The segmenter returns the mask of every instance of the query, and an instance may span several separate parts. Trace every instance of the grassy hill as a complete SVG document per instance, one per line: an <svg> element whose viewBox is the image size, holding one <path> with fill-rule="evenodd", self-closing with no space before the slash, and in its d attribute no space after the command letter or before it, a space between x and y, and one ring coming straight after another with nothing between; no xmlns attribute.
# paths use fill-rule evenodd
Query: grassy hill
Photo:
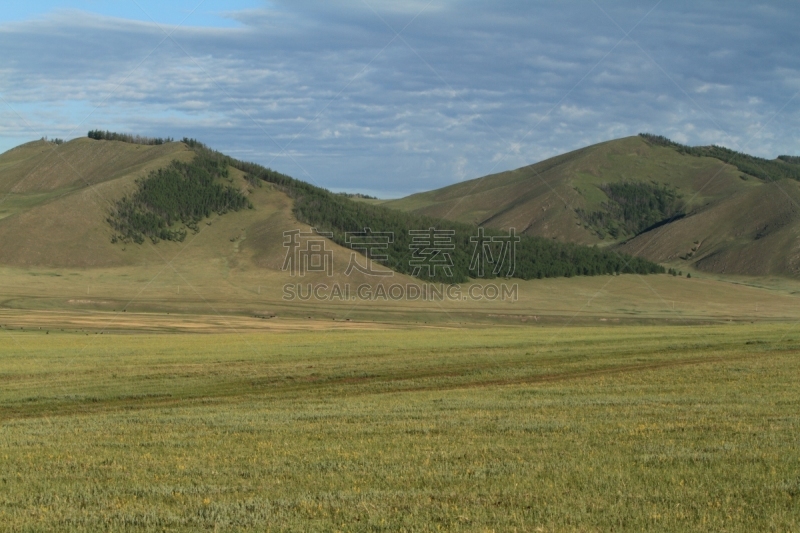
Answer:
<svg viewBox="0 0 800 533"><path fill-rule="evenodd" d="M203 240L204 264L215 264L222 257L248 268L258 268L267 253L273 256L268 263L279 270L285 252L283 230L299 229L307 232L312 226L331 233L331 246L341 258L342 270L349 262L348 233L368 229L395 234L383 258L372 257L392 270L433 281L461 283L483 274L471 275L473 225L403 213L333 193L251 163L238 161L187 138L180 143L101 132L95 136L59 144L42 141L28 144L0 156L0 194L4 194L5 216L0 222L0 264L23 267L107 267L147 264L182 252L187 234L194 245L199 232L217 235L212 241ZM516 270L508 267L500 271L491 267L485 277L513 276L523 279L625 272L646 273L664 271L659 265L628 256L524 235L518 244ZM450 271L417 269L410 263L415 249L413 231L434 228L451 232ZM494 240L486 245L498 256L504 245ZM500 237L489 231L486 238Z"/></svg>
<svg viewBox="0 0 800 533"><path fill-rule="evenodd" d="M330 234L333 241L342 246L347 244L349 234L361 232L389 232L392 237L381 258L368 255L385 267L426 280L448 283L462 283L471 278L513 277L523 279L628 273L646 274L664 272L660 265L623 253L606 251L573 243L557 242L531 235L518 236L490 229L480 236L476 225L393 210L378 204L366 204L295 179L255 164L239 161L209 149L193 140L185 140L198 151L198 159L222 162L245 173L248 180L274 184L294 199L293 212L298 219ZM434 257L448 264L452 272L443 272L412 266L428 253L434 242L448 251ZM489 259L490 266L482 272L477 265L475 252L480 249ZM512 252L509 238L515 241Z"/></svg>
<svg viewBox="0 0 800 533"><path fill-rule="evenodd" d="M0 264L11 267L82 268L140 267L163 262L179 254L190 255L207 270L225 273L230 267L257 272L280 272L284 255L283 230L316 227L334 233L330 246L342 271L349 262L350 250L345 243L345 232L367 227L393 230L398 237L383 264L408 276L409 229L434 226L454 230L461 251L454 260L461 272L454 281L466 281L475 224L501 231L513 227L524 236L517 277L528 278L609 273L624 268L626 253L683 270L756 276L797 274L800 270L798 203L800 182L784 177L765 181L742 171L740 166L764 163L754 158L734 160L735 165L684 147L639 136L593 145L531 166L380 204L334 194L264 168L229 158L192 141L150 144L83 138L60 144L37 140L0 155ZM221 166L208 180L219 191L229 191L251 208L222 215L219 206L191 216L173 211L185 226L159 229L158 235L188 235L185 242L112 242L119 233L105 222L123 198L135 198L141 181L160 172L174 177L168 190L176 193L174 178L200 156L215 159ZM787 157L772 163L789 169L798 166ZM647 263L633 263L640 272L652 271ZM597 250L556 243L599 245Z"/></svg>
<svg viewBox="0 0 800 533"><path fill-rule="evenodd" d="M3 264L21 266L45 266L92 267L133 264L157 256L146 251L135 255L111 244L109 229L102 223L115 198L132 189L135 180L150 171L168 165L171 160L190 160L194 154L181 144L174 143L158 146L146 146L120 142L98 142L84 137L59 145L43 141L31 142L0 155L0 256Z"/></svg>
<svg viewBox="0 0 800 533"><path fill-rule="evenodd" d="M793 177L797 165L784 155L780 160L762 160L716 147L691 148L667 142L653 142L654 137L635 136L589 146L527 167L480 178L383 204L391 208L497 228L515 227L523 233L573 242L606 246L678 268L729 274L754 275L800 275L798 183Z"/></svg>
<svg viewBox="0 0 800 533"><path fill-rule="evenodd" d="M308 230L308 226L297 222L292 213L292 200L283 192L272 186L253 187L239 170L230 169L228 179L255 207L224 216L213 213L202 221L200 231L189 235L184 242L163 241L155 245L148 239L141 244L111 241L117 231L106 221L119 200L136 192L138 180L145 179L151 172L170 167L174 161L186 163L193 160L197 154L181 141L151 146L122 142L81 138L59 145L39 141L20 146L0 156L0 209L4 214L0 222L0 264L13 268L62 270L67 269L126 269L126 276L136 277L136 271L147 272L151 265L164 265L180 256L212 278L224 279L233 268L250 272L279 271L283 258L282 231L297 228ZM345 264L349 255L347 251L334 246L335 259Z"/></svg>

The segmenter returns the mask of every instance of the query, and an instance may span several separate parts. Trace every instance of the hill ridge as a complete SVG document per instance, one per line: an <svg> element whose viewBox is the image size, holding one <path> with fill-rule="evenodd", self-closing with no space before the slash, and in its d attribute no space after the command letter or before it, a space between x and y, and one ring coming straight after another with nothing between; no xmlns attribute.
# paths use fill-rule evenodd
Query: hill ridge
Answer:
<svg viewBox="0 0 800 533"><path fill-rule="evenodd" d="M474 225L403 213L380 206L369 205L295 179L253 163L236 160L189 138L176 142L92 130L89 138L77 139L55 147L35 143L17 153L0 156L0 167L16 169L0 176L0 193L5 183L7 197L16 188L27 191L14 198L15 210L0 220L0 262L24 267L33 265L91 267L131 265L151 261L180 244L170 247L166 241L184 241L189 228L194 235L217 231L199 223L218 210L207 224L233 228L244 215L222 213L242 206L254 199L256 213L245 216L253 225L239 229L204 252L208 259L225 257L241 266L251 261L272 266L284 252L284 236L277 232L277 227L313 227L331 233L331 241L346 253L350 233L364 232L366 228L394 234L382 257L374 255L369 258L401 274L413 275L427 281L458 283L480 277L510 276L522 279L635 272L643 274L664 271L660 265L623 253L557 242L529 235L515 237L516 255L510 252L503 231L488 229L479 245L474 240L478 231ZM189 189L180 184L199 183L206 168L219 167L208 183L212 196L198 198L201 203L222 191L224 205L184 206ZM286 195L292 205L291 214L282 209L273 212L277 193ZM472 257L477 245L491 266L481 271ZM437 249L434 240L447 236L444 251ZM268 231L262 227L265 219L271 217L275 229ZM421 232L436 228L426 245ZM269 258L258 250L247 247L256 243L268 251ZM260 235L260 239L249 238L242 249L243 235ZM10 160L26 159L18 169ZM500 269L500 260L508 257L509 264ZM263 182L271 185L260 190L255 185ZM140 246L146 235L153 243ZM65 169L73 161L77 169ZM78 178L68 176L78 169ZM228 180L232 185L217 185Z"/></svg>
<svg viewBox="0 0 800 533"><path fill-rule="evenodd" d="M679 268L748 275L798 275L800 268L797 246L800 224L793 213L780 205L782 200L795 201L800 169L792 155L769 161L720 147L687 147L658 136L641 134L584 147L534 164L385 202L387 207L435 217L440 216L463 222L482 223L496 228L521 227L525 233L547 238L611 248ZM685 204L681 208L656 210L642 207L639 218L619 215L633 204L642 206L668 203L669 194L657 191L664 188L675 191ZM757 229L741 215L741 210L769 230L773 244L767 247ZM613 189L627 183L642 188L642 193L625 199L625 195L614 197ZM695 241L706 243L705 249L699 252Z"/></svg>

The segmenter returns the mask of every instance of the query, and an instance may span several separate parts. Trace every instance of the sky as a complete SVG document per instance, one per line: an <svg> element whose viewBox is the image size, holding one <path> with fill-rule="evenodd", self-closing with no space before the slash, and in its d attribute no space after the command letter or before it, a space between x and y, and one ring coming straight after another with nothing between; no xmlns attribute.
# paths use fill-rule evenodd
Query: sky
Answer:
<svg viewBox="0 0 800 533"><path fill-rule="evenodd" d="M591 144L647 131L690 145L717 144L763 157L800 153L800 40L797 36L800 2L609 1L343 0L170 0L49 0L0 3L0 152L43 136L71 139L97 129L173 138L193 137L234 157L255 162L334 191L360 192L386 198L397 197L523 166Z"/></svg>

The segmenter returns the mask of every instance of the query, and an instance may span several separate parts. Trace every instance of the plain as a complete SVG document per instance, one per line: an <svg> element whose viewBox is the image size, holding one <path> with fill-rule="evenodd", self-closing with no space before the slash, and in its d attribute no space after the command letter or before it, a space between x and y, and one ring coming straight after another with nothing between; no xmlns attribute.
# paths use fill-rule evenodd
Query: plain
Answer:
<svg viewBox="0 0 800 533"><path fill-rule="evenodd" d="M201 530L450 531L788 531L800 528L800 389L800 330L792 323L694 326L516 327L451 327L283 331L231 334L108 334L11 332L0 348L3 387L0 397L0 521L5 531L196 531Z"/></svg>

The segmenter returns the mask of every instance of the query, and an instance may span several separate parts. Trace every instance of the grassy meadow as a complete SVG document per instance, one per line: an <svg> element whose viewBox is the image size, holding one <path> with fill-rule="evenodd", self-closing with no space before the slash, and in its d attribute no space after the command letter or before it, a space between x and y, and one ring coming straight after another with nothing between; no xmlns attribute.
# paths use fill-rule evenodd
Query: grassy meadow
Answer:
<svg viewBox="0 0 800 533"><path fill-rule="evenodd" d="M252 332L240 334L87 334L35 331L0 331L0 531L792 531L800 528L800 327L792 323L700 326L517 327L413 328Z"/></svg>

